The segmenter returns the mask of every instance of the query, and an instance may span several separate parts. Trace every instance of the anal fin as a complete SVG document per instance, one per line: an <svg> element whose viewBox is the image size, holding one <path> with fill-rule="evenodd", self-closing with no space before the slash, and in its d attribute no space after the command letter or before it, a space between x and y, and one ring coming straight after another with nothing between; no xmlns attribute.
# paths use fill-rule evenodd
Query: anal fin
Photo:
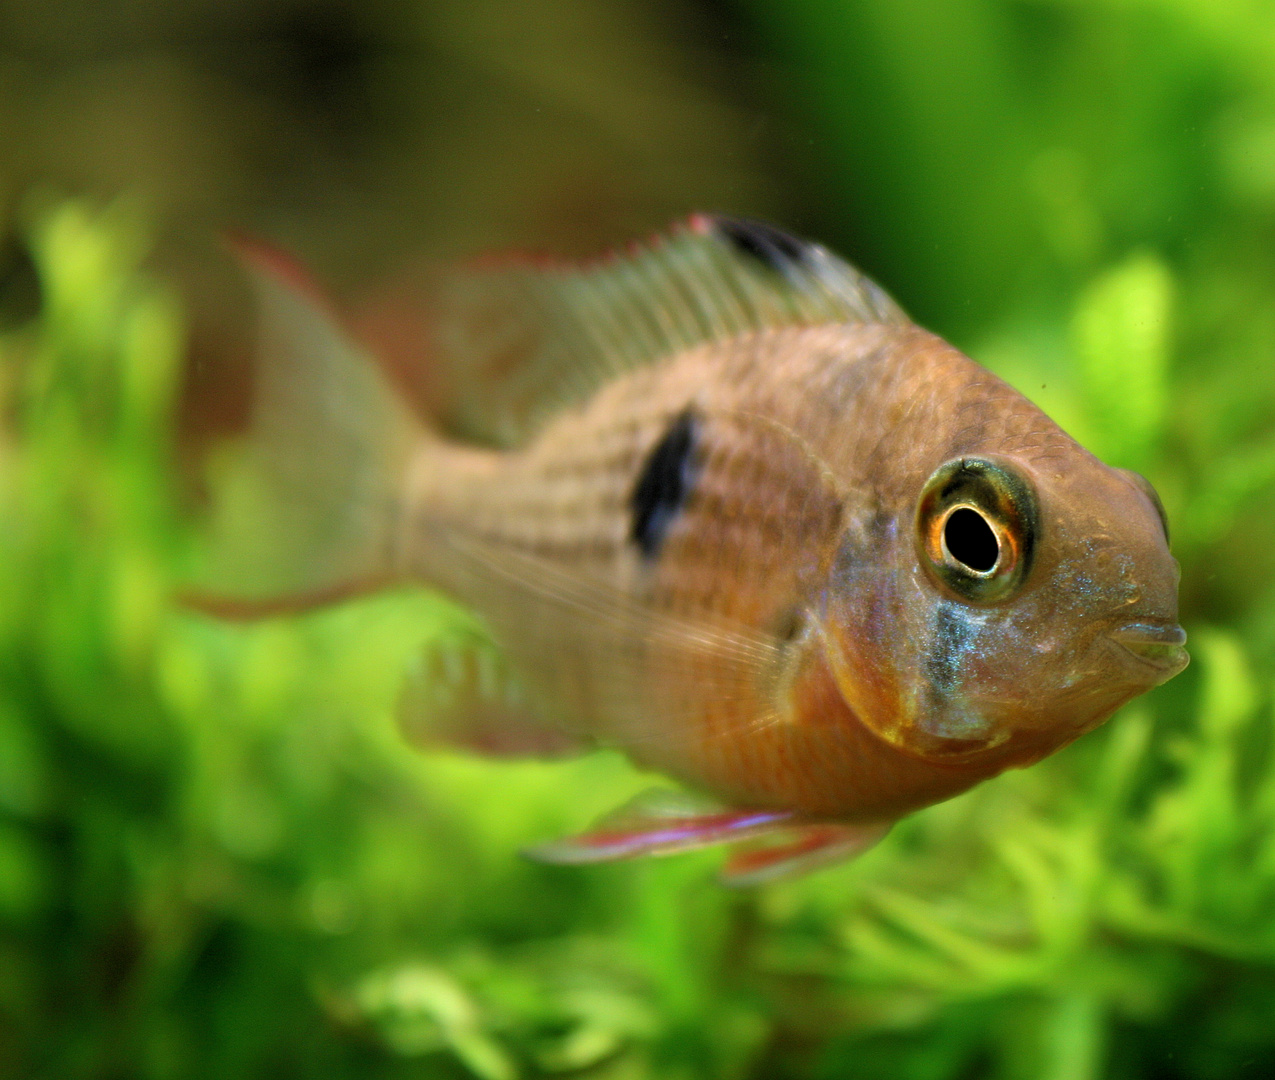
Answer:
<svg viewBox="0 0 1275 1080"><path fill-rule="evenodd" d="M401 732L409 742L421 748L456 747L495 757L562 757L585 749L579 740L539 719L495 644L475 634L459 643L432 648L421 654L406 677L398 702L397 717Z"/></svg>

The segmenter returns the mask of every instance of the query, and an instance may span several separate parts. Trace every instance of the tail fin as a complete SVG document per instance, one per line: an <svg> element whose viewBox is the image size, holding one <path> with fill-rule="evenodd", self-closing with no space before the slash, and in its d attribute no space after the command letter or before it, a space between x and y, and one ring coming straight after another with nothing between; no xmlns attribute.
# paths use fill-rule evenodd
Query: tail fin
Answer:
<svg viewBox="0 0 1275 1080"><path fill-rule="evenodd" d="M255 397L247 447L213 470L213 515L205 559L190 599L198 606L229 615L251 615L304 606L369 588L392 575L395 538L401 517L407 460L421 433L419 424L372 359L345 335L305 278L285 257L257 244L234 242L234 249L250 274L259 307Z"/></svg>

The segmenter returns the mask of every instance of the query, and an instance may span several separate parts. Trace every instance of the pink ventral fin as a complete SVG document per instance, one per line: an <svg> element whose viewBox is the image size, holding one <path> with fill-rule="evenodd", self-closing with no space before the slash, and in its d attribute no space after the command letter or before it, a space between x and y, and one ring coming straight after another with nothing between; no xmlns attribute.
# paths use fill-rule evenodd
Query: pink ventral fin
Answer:
<svg viewBox="0 0 1275 1080"><path fill-rule="evenodd" d="M668 855L714 845L761 837L784 828L796 816L790 811L728 809L692 795L664 789L650 789L601 819L588 832L528 849L523 854L536 861L558 864L582 864L617 860L649 855Z"/></svg>
<svg viewBox="0 0 1275 1080"><path fill-rule="evenodd" d="M762 843L743 845L732 854L721 873L722 883L732 887L747 887L800 875L831 864L856 857L879 842L889 830L891 823L856 825L836 823L811 823L789 828L765 838Z"/></svg>

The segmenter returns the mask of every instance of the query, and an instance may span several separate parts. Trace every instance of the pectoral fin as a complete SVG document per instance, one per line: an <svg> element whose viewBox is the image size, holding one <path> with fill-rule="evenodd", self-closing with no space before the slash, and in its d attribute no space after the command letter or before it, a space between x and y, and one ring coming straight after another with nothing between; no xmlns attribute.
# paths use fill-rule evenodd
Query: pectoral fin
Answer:
<svg viewBox="0 0 1275 1080"><path fill-rule="evenodd" d="M542 720L535 713L501 653L490 641L475 635L460 642L429 649L420 655L406 677L396 710L400 729L406 740L421 748L452 746L496 757L561 757L584 750L582 742Z"/></svg>

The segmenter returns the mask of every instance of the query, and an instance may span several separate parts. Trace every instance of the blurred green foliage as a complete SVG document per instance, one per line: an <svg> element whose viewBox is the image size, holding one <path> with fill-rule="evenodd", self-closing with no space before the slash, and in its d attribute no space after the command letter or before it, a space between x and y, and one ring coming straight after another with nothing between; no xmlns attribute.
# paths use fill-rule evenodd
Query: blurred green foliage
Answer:
<svg viewBox="0 0 1275 1080"><path fill-rule="evenodd" d="M758 11L757 24L807 82L792 88L827 134L832 181L846 180L877 216L843 225L906 301L1020 386L1107 460L1146 471L1163 493L1173 524L1194 662L1190 670L1053 759L910 818L858 862L743 894L713 884L714 853L590 869L546 868L517 858L518 847L579 827L651 782L608 752L565 763L503 763L409 750L389 720L400 674L422 648L445 648L466 615L424 592L382 595L297 618L228 626L184 609L173 599L191 544L177 495L173 410L183 352L182 317L169 290L143 269L147 222L126 208L69 203L33 212L26 239L39 293L0 329L0 1045L0 1076L276 1077L901 1078L1205 1078L1267 1075L1275 1066L1275 560L1275 39L1269 7L1235 2L1048 0L863 3L793 0Z"/></svg>

